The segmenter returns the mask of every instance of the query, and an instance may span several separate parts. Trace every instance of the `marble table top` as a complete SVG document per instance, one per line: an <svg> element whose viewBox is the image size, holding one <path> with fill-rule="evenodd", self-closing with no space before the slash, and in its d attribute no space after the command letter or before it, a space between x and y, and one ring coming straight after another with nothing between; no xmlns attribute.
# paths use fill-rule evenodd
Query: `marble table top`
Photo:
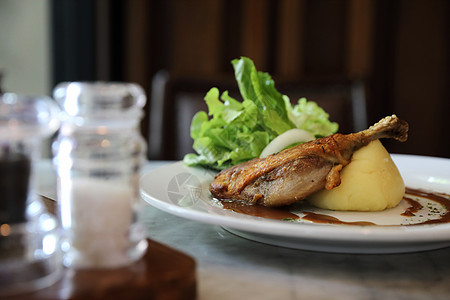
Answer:
<svg viewBox="0 0 450 300"><path fill-rule="evenodd" d="M338 254L297 250L268 245L252 241L236 236L219 226L200 223L175 216L144 203L142 214L148 237L192 256L197 262L198 299L286 299L360 299L450 299L450 248L415 253L374 255ZM50 198L55 198L55 179L49 162L39 165L38 172L48 174L40 177L38 187L39 192ZM158 168L167 162L148 162L143 172Z"/></svg>

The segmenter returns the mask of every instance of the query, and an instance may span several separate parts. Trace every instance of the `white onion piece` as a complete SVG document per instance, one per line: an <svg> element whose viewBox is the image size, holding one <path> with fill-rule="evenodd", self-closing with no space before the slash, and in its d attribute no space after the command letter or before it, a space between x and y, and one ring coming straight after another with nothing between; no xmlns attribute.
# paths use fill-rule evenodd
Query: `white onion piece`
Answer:
<svg viewBox="0 0 450 300"><path fill-rule="evenodd" d="M307 131L300 129L295 128L287 131L278 136L267 145L261 153L260 158L264 158L272 154L277 153L289 146L295 143L302 142L306 142L315 139L314 135Z"/></svg>

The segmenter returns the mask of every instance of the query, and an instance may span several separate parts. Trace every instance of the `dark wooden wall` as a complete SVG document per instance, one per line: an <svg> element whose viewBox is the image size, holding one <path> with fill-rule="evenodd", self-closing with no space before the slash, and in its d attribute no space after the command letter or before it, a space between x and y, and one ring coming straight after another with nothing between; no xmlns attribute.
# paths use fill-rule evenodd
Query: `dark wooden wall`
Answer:
<svg viewBox="0 0 450 300"><path fill-rule="evenodd" d="M448 122L450 111L450 1L443 0L189 0L98 0L94 2L96 38L93 42L97 59L94 78L104 80L120 80L140 83L150 95L150 83L153 76L160 69L188 76L233 76L230 60L242 56L247 56L253 59L258 68L271 73L276 78L299 80L314 77L337 77L363 79L367 85L368 119L371 124L384 116L394 113L411 123L410 137L407 143L386 143L391 152L450 157L450 126ZM143 124L143 132L147 137L148 112ZM61 57L55 68L64 63ZM55 77L55 83L64 77Z"/></svg>

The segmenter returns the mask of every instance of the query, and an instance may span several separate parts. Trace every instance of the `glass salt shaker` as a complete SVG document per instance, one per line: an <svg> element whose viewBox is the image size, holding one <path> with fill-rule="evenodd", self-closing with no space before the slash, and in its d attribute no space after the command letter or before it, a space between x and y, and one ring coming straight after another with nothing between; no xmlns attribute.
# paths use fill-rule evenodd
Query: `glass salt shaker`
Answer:
<svg viewBox="0 0 450 300"><path fill-rule="evenodd" d="M41 145L43 140L50 137L59 127L60 108L53 99L43 96L34 97L10 93L0 94L0 297L34 290L47 287L60 278L62 267L59 250L59 229L57 219L54 215L49 213L35 189L36 170L36 162L41 156Z"/></svg>
<svg viewBox="0 0 450 300"><path fill-rule="evenodd" d="M145 159L145 143L138 129L146 99L144 91L138 85L127 83L85 82L60 83L54 90L54 97L66 113L66 118L62 123L59 135L53 146L58 182L58 199L60 207L60 217L63 230L62 242L63 262L65 266L78 269L89 268L114 268L128 265L142 257L147 248L145 231L138 217L139 209L139 180L140 168Z"/></svg>

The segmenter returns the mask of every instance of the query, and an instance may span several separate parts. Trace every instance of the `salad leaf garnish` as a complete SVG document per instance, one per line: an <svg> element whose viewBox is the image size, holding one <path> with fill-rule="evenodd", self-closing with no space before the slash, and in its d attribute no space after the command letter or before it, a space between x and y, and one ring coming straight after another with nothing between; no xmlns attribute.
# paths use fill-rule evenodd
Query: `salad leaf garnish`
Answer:
<svg viewBox="0 0 450 300"><path fill-rule="evenodd" d="M190 166L202 166L222 170L232 166L249 160L259 156L265 147L277 136L292 128L299 128L310 132L316 137L329 135L336 132L339 124L329 121L329 115L314 102L301 98L296 105L292 106L289 98L278 91L273 80L269 74L257 70L252 60L244 57L232 61L236 79L243 101L239 101L230 96L226 90L221 95L216 87L211 88L204 98L208 107L208 113L201 111L194 116L191 125L191 136L194 141L193 147L197 154L191 153L184 156L184 163Z"/></svg>

